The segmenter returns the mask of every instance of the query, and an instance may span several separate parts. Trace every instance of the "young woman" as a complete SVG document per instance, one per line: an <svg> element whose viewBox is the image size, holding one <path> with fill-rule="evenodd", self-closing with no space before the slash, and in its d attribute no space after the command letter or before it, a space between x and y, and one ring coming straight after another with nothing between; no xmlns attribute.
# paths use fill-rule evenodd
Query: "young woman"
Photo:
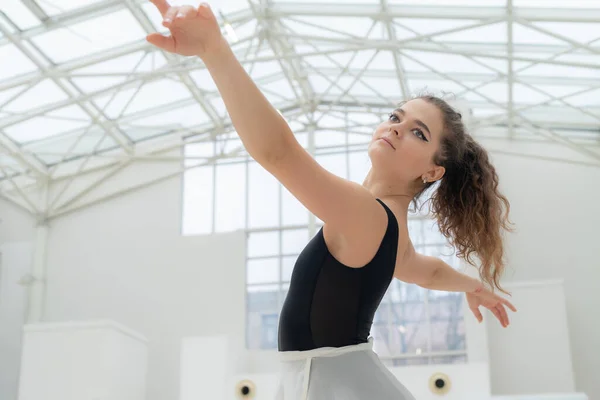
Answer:
<svg viewBox="0 0 600 400"><path fill-rule="evenodd" d="M170 30L170 35L151 34L146 38L150 43L166 51L201 58L215 82L238 134L250 156L274 176L309 210L324 222L324 226L300 254L293 272L289 291L280 316L279 345L282 367L278 400L356 400L413 399L412 395L393 377L373 352L369 336L374 314L393 277L435 290L465 292L470 308L478 320L483 320L478 306L488 308L505 328L509 323L505 307L517 311L508 301L494 293L503 270L502 230L507 228L508 201L498 192L498 177L485 152L465 131L460 115L441 99L431 96L422 96L403 103L375 128L368 150L372 167L362 186L335 176L320 166L300 145L284 119L269 103L240 64L223 36L209 5L172 7L164 0L152 0L163 16L163 25ZM472 263L478 258L480 280L461 274L439 259L418 254L409 239L406 216L410 204L435 182L439 182L431 201L431 207L443 234L450 239L461 257Z"/></svg>

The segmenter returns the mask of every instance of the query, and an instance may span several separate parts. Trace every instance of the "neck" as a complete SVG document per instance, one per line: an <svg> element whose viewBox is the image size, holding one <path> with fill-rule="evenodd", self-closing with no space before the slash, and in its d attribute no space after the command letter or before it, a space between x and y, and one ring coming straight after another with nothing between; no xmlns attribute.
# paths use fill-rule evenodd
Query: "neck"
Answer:
<svg viewBox="0 0 600 400"><path fill-rule="evenodd" d="M372 168L367 175L363 183L363 187L367 188L375 197L383 200L387 200L397 205L402 208L403 212L408 213L408 209L413 198L414 197L408 187L403 187L399 185L394 186L386 183L386 180L382 179L375 174Z"/></svg>

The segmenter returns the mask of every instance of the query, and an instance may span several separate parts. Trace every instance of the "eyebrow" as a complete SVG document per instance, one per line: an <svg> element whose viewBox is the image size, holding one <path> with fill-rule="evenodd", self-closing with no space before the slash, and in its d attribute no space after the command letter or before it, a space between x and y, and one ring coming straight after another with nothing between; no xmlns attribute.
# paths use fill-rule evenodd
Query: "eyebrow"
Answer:
<svg viewBox="0 0 600 400"><path fill-rule="evenodd" d="M431 136L432 136L430 131L426 124L421 121L422 120L415 119L415 123L419 126L426 130L429 135L429 136L431 140ZM398 108L393 111L396 112L397 112L404 116L406 115L406 113L403 109L399 108Z"/></svg>

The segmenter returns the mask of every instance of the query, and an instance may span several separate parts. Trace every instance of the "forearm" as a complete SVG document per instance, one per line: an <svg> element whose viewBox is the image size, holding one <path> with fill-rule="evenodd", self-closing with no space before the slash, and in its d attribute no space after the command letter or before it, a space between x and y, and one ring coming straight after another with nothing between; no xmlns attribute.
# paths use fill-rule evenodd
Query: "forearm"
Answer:
<svg viewBox="0 0 600 400"><path fill-rule="evenodd" d="M419 285L428 289L452 292L464 292L471 293L483 287L480 281L458 271L453 268L441 260L440 259L429 280L425 283Z"/></svg>
<svg viewBox="0 0 600 400"><path fill-rule="evenodd" d="M279 158L286 149L291 140L295 140L293 133L287 123L275 108L271 105L252 80L235 56L229 45L225 41L221 47L202 58L218 89L235 128L244 146L250 155L259 162Z"/></svg>

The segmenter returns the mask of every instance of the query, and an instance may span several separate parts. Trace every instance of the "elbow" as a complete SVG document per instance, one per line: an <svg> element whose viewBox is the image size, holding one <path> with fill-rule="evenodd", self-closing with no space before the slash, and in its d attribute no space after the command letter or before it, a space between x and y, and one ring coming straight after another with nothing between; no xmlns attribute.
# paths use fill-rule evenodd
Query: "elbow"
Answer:
<svg viewBox="0 0 600 400"><path fill-rule="evenodd" d="M277 141L271 141L268 145L253 152L249 152L253 159L266 169L269 170L281 164L284 160L288 158L293 149L295 138L292 132L281 136Z"/></svg>
<svg viewBox="0 0 600 400"><path fill-rule="evenodd" d="M436 267L429 273L427 277L427 281L425 284L429 286L434 286L437 280L438 274L439 276L440 267Z"/></svg>
<svg viewBox="0 0 600 400"><path fill-rule="evenodd" d="M437 286L436 281L437 283L438 275L440 268L436 267L423 272L417 276L413 283L417 285L426 289L431 289Z"/></svg>

